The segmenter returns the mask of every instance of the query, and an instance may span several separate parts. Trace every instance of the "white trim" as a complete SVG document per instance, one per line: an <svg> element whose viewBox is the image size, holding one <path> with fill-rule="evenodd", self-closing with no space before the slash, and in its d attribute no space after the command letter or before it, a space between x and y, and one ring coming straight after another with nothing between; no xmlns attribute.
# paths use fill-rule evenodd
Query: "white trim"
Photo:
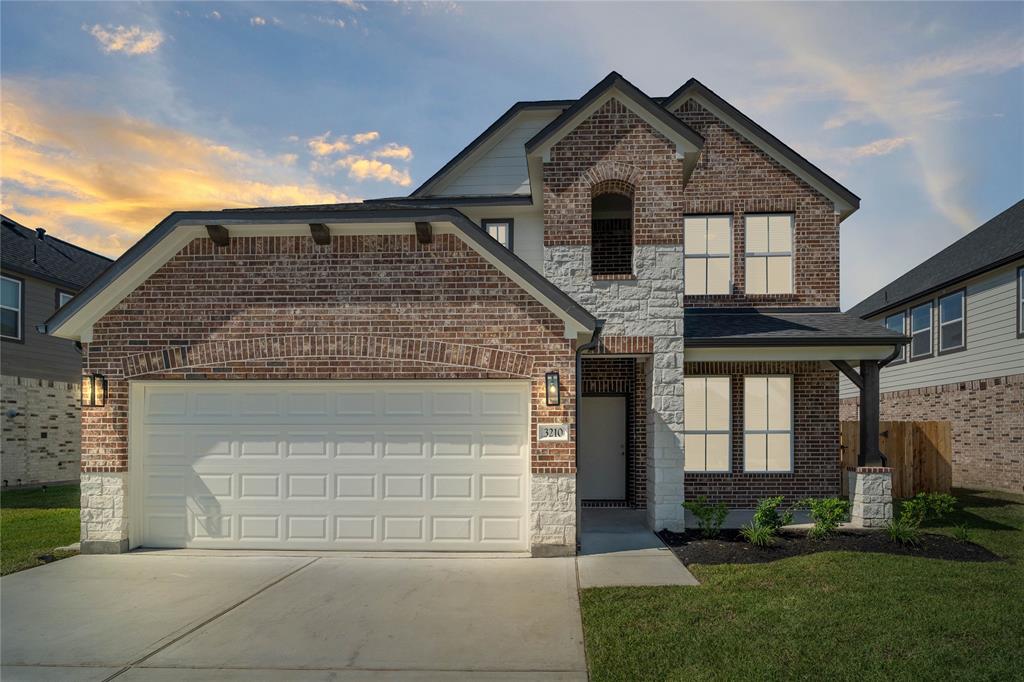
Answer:
<svg viewBox="0 0 1024 682"><path fill-rule="evenodd" d="M856 361L864 359L879 360L887 358L897 346L892 344L872 346L748 346L701 348L687 347L684 351L685 362L744 361L822 361L839 360Z"/></svg>

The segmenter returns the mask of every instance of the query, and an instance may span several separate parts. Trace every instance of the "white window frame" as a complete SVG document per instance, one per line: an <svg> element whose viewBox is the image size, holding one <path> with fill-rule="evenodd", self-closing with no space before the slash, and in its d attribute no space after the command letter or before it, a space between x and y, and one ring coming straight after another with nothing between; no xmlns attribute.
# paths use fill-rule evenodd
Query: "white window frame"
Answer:
<svg viewBox="0 0 1024 682"><path fill-rule="evenodd" d="M795 385L794 376L790 374L773 374L769 375L745 375L743 392L744 404L743 443L744 444L743 461L744 473L751 474L768 474L793 473L794 467L795 431L794 427L795 419ZM789 382L789 428L784 430L768 428L768 421L770 393L766 390L766 429L748 429L746 417L747 404L746 399L747 392L745 383L749 379L771 379L774 378L787 378ZM787 469L767 469L767 436L773 434L784 434L789 436L789 463ZM746 449L747 435L765 435L765 470L747 469L747 463L749 454Z"/></svg>
<svg viewBox="0 0 1024 682"><path fill-rule="evenodd" d="M888 325L889 320L897 317L901 317L901 327L898 331L903 335L907 335L908 313L907 309L902 311L888 315L884 318L883 323L886 328L897 332ZM890 366L903 363L907 361L908 345L901 345L898 356L888 365Z"/></svg>
<svg viewBox="0 0 1024 682"><path fill-rule="evenodd" d="M0 309L9 310L14 310L17 315L18 324L16 336L0 335L4 339L19 341L23 341L24 331L24 282L16 278L3 275L0 279L16 284L18 288L17 308L14 308L0 303Z"/></svg>
<svg viewBox="0 0 1024 682"><path fill-rule="evenodd" d="M760 213L744 215L744 239L745 243L744 272L744 293L753 296L781 296L795 294L795 217L793 213ZM768 285L768 260L773 257L789 257L790 273L789 279L790 287L789 291L781 292L770 292ZM767 218L769 225L768 230L769 250L764 252L753 252L749 250L749 233L748 222L750 218L759 218L761 217ZM783 216L789 218L790 240L790 251L770 251L771 233L770 222L773 217L777 218ZM749 264L752 258L763 258L765 262L765 270L764 293L755 293L750 290L751 281Z"/></svg>
<svg viewBox="0 0 1024 682"><path fill-rule="evenodd" d="M930 300L917 306L913 306L908 309L910 334L911 339L909 344L910 348L908 355L910 361L920 360L933 357L934 353L934 301ZM914 335L927 331L929 343L927 353L914 355ZM916 330L914 328L914 311L926 307L929 309L928 319L929 327Z"/></svg>
<svg viewBox="0 0 1024 682"><path fill-rule="evenodd" d="M684 236L686 231L686 221L704 221L705 248L703 253L691 252L684 239L684 295L693 296L712 296L731 295L733 288L733 216L728 214L709 214L705 215L684 216ZM709 261L713 259L727 259L728 279L726 291L720 292L708 293L708 263L705 263L703 292L694 292L687 290L690 279L688 270L685 266L690 260L700 260ZM728 245L725 253L712 253L708 251L708 221L713 218L726 219L728 223Z"/></svg>
<svg viewBox="0 0 1024 682"><path fill-rule="evenodd" d="M732 432L732 377L728 375L695 375L684 377L684 381L688 379L723 379L727 380L727 400L728 404L727 415L727 426L725 430L707 428L707 390L705 382L705 413L704 417L705 429L691 429L686 426L687 420L684 412L684 442L687 435L703 435L705 444L705 457L704 468L700 469L687 468L684 453L684 473L732 473L732 455L733 451ZM726 468L722 469L707 469L707 435L727 435L727 445Z"/></svg>
<svg viewBox="0 0 1024 682"><path fill-rule="evenodd" d="M489 236L510 251L513 251L514 238L514 220L511 218L485 219L481 220L481 227ZM493 227L504 226L506 229L506 241L501 241L491 229L492 225Z"/></svg>
<svg viewBox="0 0 1024 682"><path fill-rule="evenodd" d="M966 350L966 289L964 288L939 297L937 301L937 319L938 323L937 334L938 354L943 354L951 352ZM942 316L942 304L943 300L958 295L961 297L960 316L947 321L943 321ZM961 344L947 348L943 347L943 341L942 328L953 324L959 324L961 328Z"/></svg>

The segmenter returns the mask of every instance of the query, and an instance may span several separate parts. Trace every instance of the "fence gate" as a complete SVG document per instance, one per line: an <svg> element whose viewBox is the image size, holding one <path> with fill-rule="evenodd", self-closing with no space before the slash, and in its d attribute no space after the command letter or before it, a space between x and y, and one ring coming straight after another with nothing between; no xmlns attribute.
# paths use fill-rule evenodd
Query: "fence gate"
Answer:
<svg viewBox="0 0 1024 682"><path fill-rule="evenodd" d="M880 450L888 459L888 464L893 470L893 498L911 497L919 492L949 492L952 486L952 443L950 422L942 421L881 421L880 426ZM856 467L859 448L859 421L842 421L841 426L840 449L840 465L843 472L849 467ZM848 495L846 473L841 477L843 496Z"/></svg>

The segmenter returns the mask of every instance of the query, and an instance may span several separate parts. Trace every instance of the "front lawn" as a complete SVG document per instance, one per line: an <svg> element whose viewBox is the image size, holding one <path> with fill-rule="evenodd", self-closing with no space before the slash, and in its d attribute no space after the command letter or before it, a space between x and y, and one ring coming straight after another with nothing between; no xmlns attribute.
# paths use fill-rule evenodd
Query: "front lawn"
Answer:
<svg viewBox="0 0 1024 682"><path fill-rule="evenodd" d="M1003 680L1024 678L1024 495L956 491L962 507L946 526L928 530L952 534L956 524L967 524L972 540L1009 560L989 563L969 563L891 555L831 552L796 557L766 564L690 566L702 584L698 587L604 588L586 590L580 595L591 680L936 679Z"/></svg>
<svg viewBox="0 0 1024 682"><path fill-rule="evenodd" d="M80 529L79 517L80 497L78 485L62 485L40 489L3 491L0 495L0 576L39 565L41 555L51 555L56 559L73 555L69 552L53 553L56 548L78 542Z"/></svg>

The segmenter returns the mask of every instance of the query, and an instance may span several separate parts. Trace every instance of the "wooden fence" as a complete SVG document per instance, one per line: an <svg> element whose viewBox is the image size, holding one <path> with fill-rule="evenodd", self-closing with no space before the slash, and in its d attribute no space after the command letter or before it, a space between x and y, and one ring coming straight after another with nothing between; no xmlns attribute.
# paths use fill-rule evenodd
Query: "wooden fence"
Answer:
<svg viewBox="0 0 1024 682"><path fill-rule="evenodd" d="M950 492L952 480L952 443L950 422L941 421L881 421L880 426L880 450L888 459L888 466L893 467L893 498L911 497L919 492ZM856 466L859 449L859 421L842 421L841 425L840 460L843 496L848 495L846 471L847 467Z"/></svg>

